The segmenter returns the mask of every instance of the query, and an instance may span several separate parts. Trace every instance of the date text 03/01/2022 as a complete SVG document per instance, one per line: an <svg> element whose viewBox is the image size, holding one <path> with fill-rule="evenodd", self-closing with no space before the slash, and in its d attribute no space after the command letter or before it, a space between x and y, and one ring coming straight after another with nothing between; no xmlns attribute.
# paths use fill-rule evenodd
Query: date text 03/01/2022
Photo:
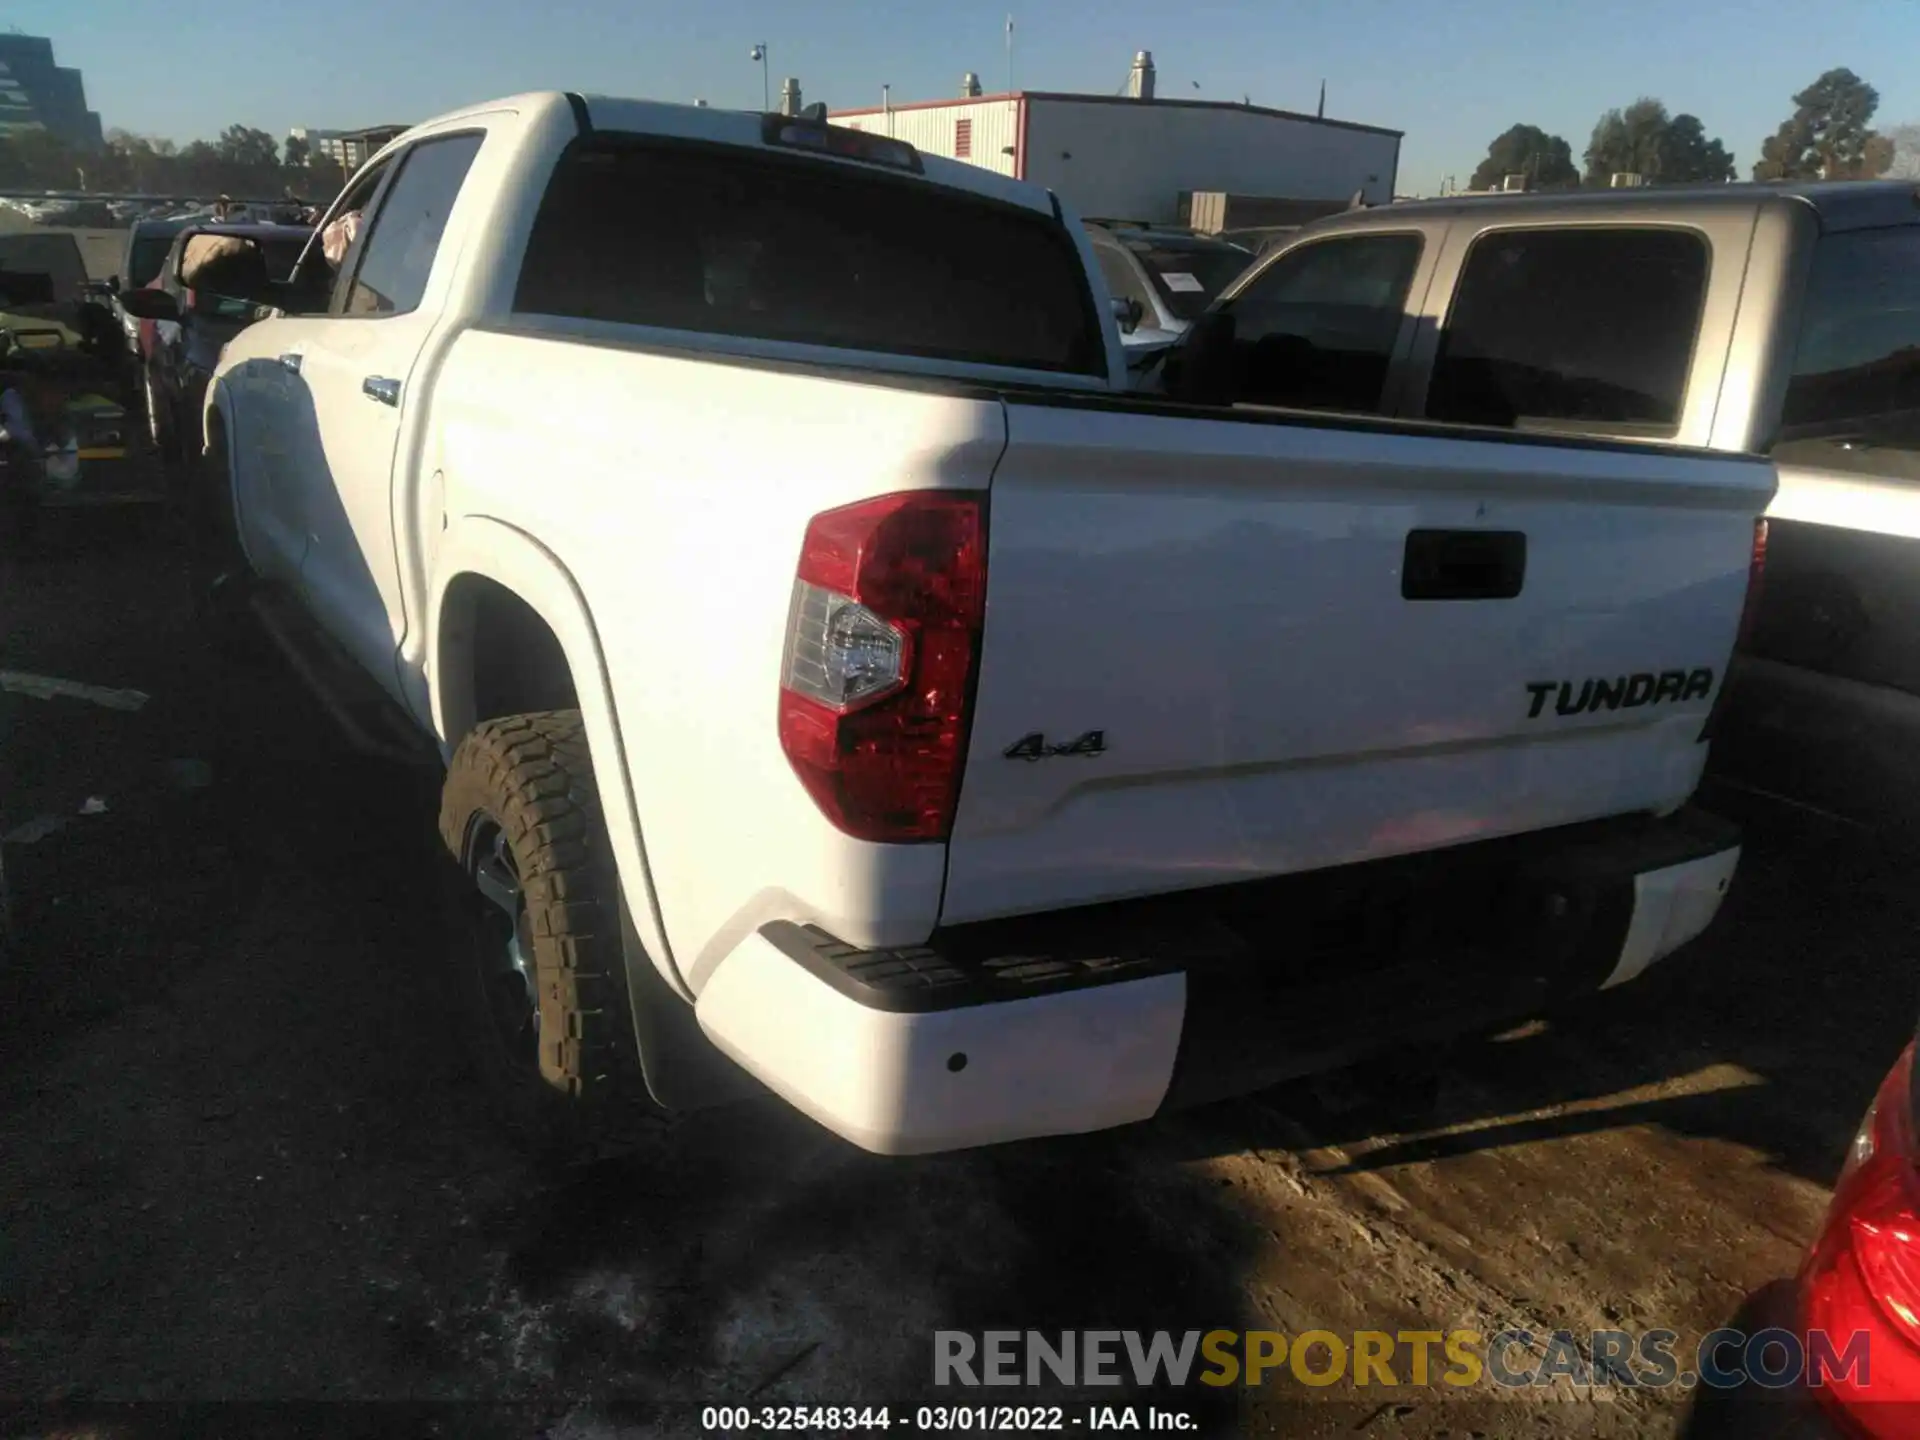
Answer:
<svg viewBox="0 0 1920 1440"><path fill-rule="evenodd" d="M785 1431L864 1430L975 1433L1098 1431L1127 1431L1192 1432L1198 1427L1192 1416L1181 1410L1123 1405L1077 1407L993 1405L921 1406L916 1407L783 1405L779 1406L704 1406L700 1420L705 1431L756 1434Z"/></svg>

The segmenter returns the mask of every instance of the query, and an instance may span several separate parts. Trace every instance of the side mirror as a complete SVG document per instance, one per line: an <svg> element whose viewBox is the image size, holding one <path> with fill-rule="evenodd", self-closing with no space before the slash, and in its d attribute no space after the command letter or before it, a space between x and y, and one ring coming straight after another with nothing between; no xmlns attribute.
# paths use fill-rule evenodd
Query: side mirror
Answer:
<svg viewBox="0 0 1920 1440"><path fill-rule="evenodd" d="M141 288L122 292L121 304L126 313L138 319L157 321L177 321L181 316L175 296L165 291L147 288Z"/></svg>
<svg viewBox="0 0 1920 1440"><path fill-rule="evenodd" d="M1113 297L1112 302L1112 311L1122 334L1132 334L1138 327L1143 315L1143 308L1137 298L1129 297Z"/></svg>
<svg viewBox="0 0 1920 1440"><path fill-rule="evenodd" d="M261 243L249 237L195 232L189 233L180 248L174 279L182 288L255 304L272 304L273 289Z"/></svg>

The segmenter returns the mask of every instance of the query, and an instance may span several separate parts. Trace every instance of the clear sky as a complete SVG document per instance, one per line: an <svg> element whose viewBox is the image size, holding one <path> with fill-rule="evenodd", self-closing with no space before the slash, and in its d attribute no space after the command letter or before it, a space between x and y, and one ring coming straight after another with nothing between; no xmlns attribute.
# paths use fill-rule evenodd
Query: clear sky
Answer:
<svg viewBox="0 0 1920 1440"><path fill-rule="evenodd" d="M1796 92L1829 67L1847 65L1881 90L1880 126L1920 120L1920 0L1209 0L1028 0L1014 4L1013 77L1019 88L1117 92L1136 48L1153 51L1162 95L1233 100L1312 111L1324 76L1330 115L1404 130L1400 190L1431 193L1448 173L1464 182L1493 136L1517 121L1569 139L1577 161L1600 111L1649 94L1696 115L1734 151L1743 176ZM839 107L878 104L883 82L898 101L956 95L962 72L975 69L990 92L1006 85L1005 0L899 0L885 5L822 0L250 0L234 4L149 0L15 0L0 4L0 24L53 38L59 62L83 69L89 101L106 125L188 141L240 122L282 135L293 125L346 128L419 119L476 100L527 89L562 88L757 109L763 87L748 47L769 45L775 95L783 75L800 77L805 99Z"/></svg>

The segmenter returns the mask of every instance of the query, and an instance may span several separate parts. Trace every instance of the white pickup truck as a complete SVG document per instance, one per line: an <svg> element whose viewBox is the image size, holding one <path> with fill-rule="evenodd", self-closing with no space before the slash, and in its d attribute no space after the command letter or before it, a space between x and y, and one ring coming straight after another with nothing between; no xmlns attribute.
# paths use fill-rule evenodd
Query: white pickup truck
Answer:
<svg viewBox="0 0 1920 1440"><path fill-rule="evenodd" d="M860 1147L903 1154L1102 1128L1631 978L1708 925L1736 867L1738 835L1691 805L1774 474L1754 456L1246 407L1212 410L1131 394L1110 300L1080 223L1047 191L814 120L542 93L488 103L415 128L374 158L327 214L362 218L337 269L316 240L291 280L273 284L245 253L193 282L273 308L228 345L207 395L204 456L259 612L344 720L371 737L378 727L343 677L360 677L445 768L440 827L476 922L458 931L471 1031L507 1118L531 1136L617 1134L636 1110L681 1111L765 1086Z"/></svg>

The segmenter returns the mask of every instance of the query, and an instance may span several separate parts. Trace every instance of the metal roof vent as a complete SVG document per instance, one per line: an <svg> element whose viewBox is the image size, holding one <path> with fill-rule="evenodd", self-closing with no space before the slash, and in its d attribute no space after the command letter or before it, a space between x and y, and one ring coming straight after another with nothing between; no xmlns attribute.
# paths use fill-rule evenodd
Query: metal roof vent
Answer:
<svg viewBox="0 0 1920 1440"><path fill-rule="evenodd" d="M1154 99L1155 71L1151 53L1145 50L1136 52L1129 77L1128 92L1131 98L1142 100Z"/></svg>
<svg viewBox="0 0 1920 1440"><path fill-rule="evenodd" d="M961 97L966 98L978 98L982 93L981 83L978 75L974 72L967 72L963 77L961 84Z"/></svg>

